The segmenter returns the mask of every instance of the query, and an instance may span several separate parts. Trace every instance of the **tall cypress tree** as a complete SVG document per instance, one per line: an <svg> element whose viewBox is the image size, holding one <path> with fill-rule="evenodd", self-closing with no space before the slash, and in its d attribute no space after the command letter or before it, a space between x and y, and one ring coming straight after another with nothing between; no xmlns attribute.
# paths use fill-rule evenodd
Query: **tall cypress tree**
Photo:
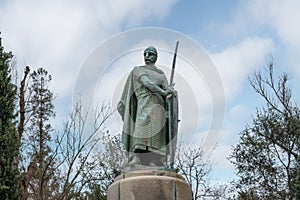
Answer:
<svg viewBox="0 0 300 200"><path fill-rule="evenodd" d="M11 82L10 67L11 60L13 56L11 52L5 52L2 46L0 37L0 195L1 199L9 200L18 199L20 194L18 183L19 181L17 177L17 166L14 166L14 160L18 152L19 142L15 123L14 122L16 116L14 112L15 108L16 92L16 86Z"/></svg>

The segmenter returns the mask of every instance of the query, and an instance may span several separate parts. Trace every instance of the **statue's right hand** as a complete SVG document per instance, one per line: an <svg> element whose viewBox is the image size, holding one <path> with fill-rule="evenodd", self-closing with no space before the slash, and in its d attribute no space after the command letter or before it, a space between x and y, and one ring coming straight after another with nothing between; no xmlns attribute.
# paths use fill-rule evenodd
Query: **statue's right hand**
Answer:
<svg viewBox="0 0 300 200"><path fill-rule="evenodd" d="M162 95L169 97L167 96L172 96L174 90L171 88L169 87L164 90L164 94Z"/></svg>

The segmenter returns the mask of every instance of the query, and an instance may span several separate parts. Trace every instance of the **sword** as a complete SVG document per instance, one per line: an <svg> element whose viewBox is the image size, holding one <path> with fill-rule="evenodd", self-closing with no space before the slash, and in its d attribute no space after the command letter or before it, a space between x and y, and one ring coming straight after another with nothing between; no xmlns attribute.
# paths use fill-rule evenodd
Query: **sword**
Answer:
<svg viewBox="0 0 300 200"><path fill-rule="evenodd" d="M173 84L173 81L175 69L176 60L177 54L178 49L179 41L177 41L176 44L174 55L172 64L172 68L170 81L170 85L172 88Z"/></svg>
<svg viewBox="0 0 300 200"><path fill-rule="evenodd" d="M171 143L172 135L172 127L171 120L172 116L171 111L171 96L173 95L171 95L167 97L168 115L168 126L169 148L170 161L169 166L170 169L173 169L174 161L174 155L173 144ZM176 43L176 45L173 60L172 64L172 68L170 80L170 87L174 88L173 87L173 80L175 71L175 67L177 54L179 42L178 40Z"/></svg>

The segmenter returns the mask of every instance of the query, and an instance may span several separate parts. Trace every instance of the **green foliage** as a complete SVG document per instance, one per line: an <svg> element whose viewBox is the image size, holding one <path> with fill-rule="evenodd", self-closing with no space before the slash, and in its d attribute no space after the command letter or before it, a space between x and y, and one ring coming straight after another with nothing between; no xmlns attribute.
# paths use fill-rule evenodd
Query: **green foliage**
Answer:
<svg viewBox="0 0 300 200"><path fill-rule="evenodd" d="M119 134L114 136L107 132L103 134L101 140L104 146L104 149L96 153L94 157L94 161L90 162L88 166L94 166L86 169L90 169L92 170L86 171L85 175L91 180L95 179L88 184L88 190L81 196L85 199L101 199L105 200L106 198L108 188L114 181L115 177L121 174L121 166L125 161L127 157L126 153L123 149L120 136Z"/></svg>
<svg viewBox="0 0 300 200"><path fill-rule="evenodd" d="M92 183L88 185L89 190L83 193L85 194L81 196L80 199L85 200L105 200L107 199L106 195L106 191L103 191L103 189L101 189L101 185L94 183Z"/></svg>
<svg viewBox="0 0 300 200"><path fill-rule="evenodd" d="M287 84L288 78L286 74L281 75L276 81L273 75L273 62L270 62L268 68L268 75L263 77L261 73L256 73L250 83L256 92L267 102L266 107L257 111L252 123L243 130L240 135L240 141L234 148L230 157L232 162L235 166L239 180L237 184L237 188L241 199L245 197L253 199L290 199L294 197L295 193L295 183L297 171L297 160L299 149L298 142L298 138L300 131L300 112L298 107L291 102L291 92Z"/></svg>
<svg viewBox="0 0 300 200"><path fill-rule="evenodd" d="M300 155L299 153L297 160L297 174L295 186L295 198L296 200L300 200ZM298 146L300 146L300 136L298 139Z"/></svg>
<svg viewBox="0 0 300 200"><path fill-rule="evenodd" d="M18 187L18 180L17 176L18 172L16 166L14 166L15 159L18 154L19 141L14 121L15 119L14 108L15 110L16 90L16 86L11 83L10 66L11 59L13 56L11 52L7 53L4 50L1 44L1 37L0 40L0 193L1 199L18 199L20 194Z"/></svg>
<svg viewBox="0 0 300 200"><path fill-rule="evenodd" d="M50 118L54 117L53 94L49 88L49 85L51 81L51 77L45 69L40 68L37 70L32 72L31 77L32 81L32 85L30 86L29 91L31 95L28 106L32 109L31 114L30 122L31 122L29 129L30 129L30 137L32 149L32 155L33 159L38 161L41 165L43 164L42 160L50 153L51 149L47 143L51 140L50 132L52 131L51 125L49 122Z"/></svg>
<svg viewBox="0 0 300 200"><path fill-rule="evenodd" d="M30 123L27 129L29 137L29 153L31 161L35 166L34 171L30 172L34 174L30 182L29 196L39 199L53 199L58 193L59 185L58 170L55 165L56 160L54 151L50 148L51 141L51 136L52 128L49 120L55 116L53 102L53 93L49 88L51 81L51 77L45 69L39 68L31 73L30 78L31 76L32 83L29 88L30 98L27 106L31 108L30 117Z"/></svg>

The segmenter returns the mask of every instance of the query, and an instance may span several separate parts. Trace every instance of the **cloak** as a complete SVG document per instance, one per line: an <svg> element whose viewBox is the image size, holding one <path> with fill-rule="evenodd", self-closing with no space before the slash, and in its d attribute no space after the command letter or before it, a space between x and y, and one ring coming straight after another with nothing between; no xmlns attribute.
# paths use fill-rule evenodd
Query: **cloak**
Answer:
<svg viewBox="0 0 300 200"><path fill-rule="evenodd" d="M131 142L133 138L132 134L133 134L135 126L136 113L137 109L137 98L135 94L134 89L133 71L131 71L128 77L125 85L123 90L121 98L117 106L117 109L121 116L123 121L122 140L122 142L126 151L131 152L132 152L131 146Z"/></svg>
<svg viewBox="0 0 300 200"><path fill-rule="evenodd" d="M135 90L135 84L136 79L134 79L134 70L132 70L128 77L122 93L121 98L117 106L118 111L122 117L123 123L122 138L122 142L126 151L130 152L134 152L137 141L142 141L142 139L138 137L135 137L135 131L137 115L137 106L138 102L137 97ZM152 148L153 146L149 145L149 150L161 154L166 154L166 151L173 156L175 151L178 122L178 103L177 94L176 92L169 98L163 100L163 106L166 110L163 114L163 118L167 117L163 130L163 136L160 140L161 144L161 148ZM173 153L170 152L170 146L167 149L167 145L171 145L173 150ZM163 73L162 71L157 69L159 74ZM138 67L134 69L138 69ZM172 141L172 143L169 142Z"/></svg>

